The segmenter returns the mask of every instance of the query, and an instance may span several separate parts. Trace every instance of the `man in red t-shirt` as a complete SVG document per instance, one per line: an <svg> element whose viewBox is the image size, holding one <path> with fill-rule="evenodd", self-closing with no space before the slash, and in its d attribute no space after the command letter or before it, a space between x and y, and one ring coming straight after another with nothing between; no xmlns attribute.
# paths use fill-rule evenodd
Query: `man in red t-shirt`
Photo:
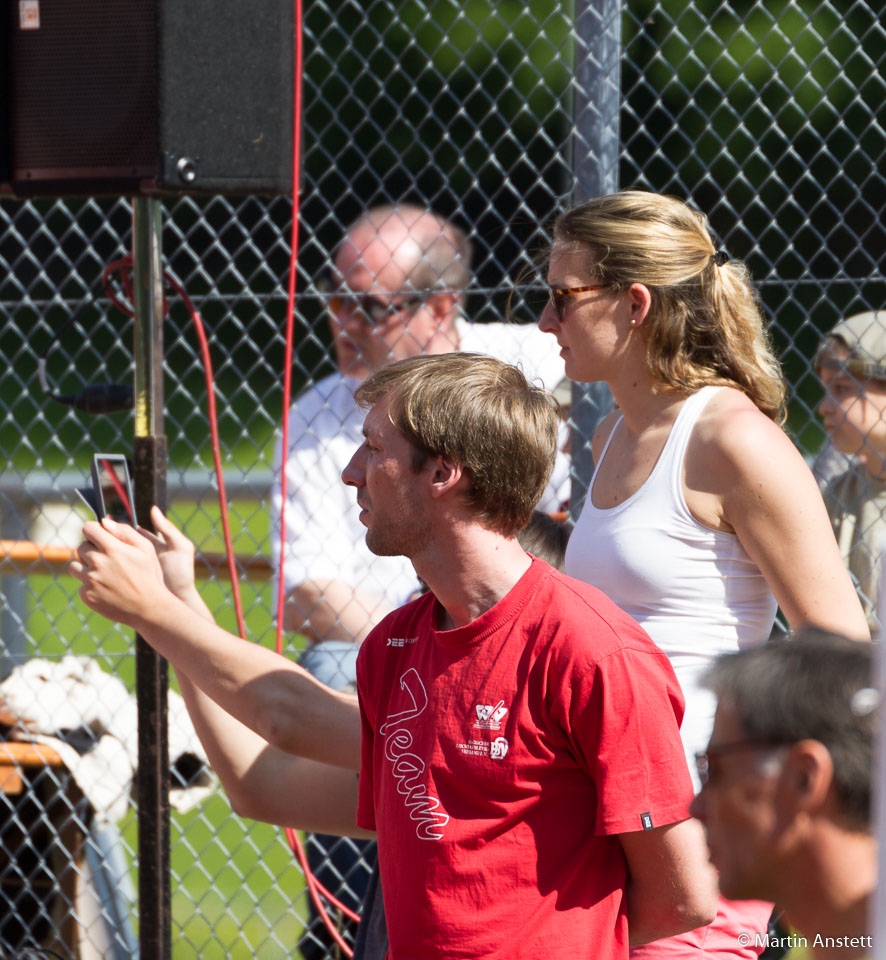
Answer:
<svg viewBox="0 0 886 960"><path fill-rule="evenodd" d="M360 386L355 399L367 409L363 443L342 474L355 490L368 545L377 555L407 555L431 592L386 617L369 635L357 660L362 734L359 787L340 769L324 780L321 767L292 754L329 760L335 747L308 745L329 717L318 714L307 738L292 734L290 698L316 694L299 668L202 620L193 597L179 600L164 579L151 544L120 525L86 524L87 540L72 571L85 583L80 595L92 608L132 626L177 668L195 724L236 806L242 794L252 816L329 833L369 836L376 830L392 960L424 958L627 958L628 946L704 925L716 910L716 883L698 824L687 818L692 791L678 732L683 703L670 664L636 623L590 586L565 577L524 552L515 538L541 495L553 464L558 418L555 401L513 367L476 354L416 357L381 369ZM312 802L299 802L298 823L293 823L292 796L305 794L309 783L319 788ZM338 760L353 767L350 730Z"/></svg>

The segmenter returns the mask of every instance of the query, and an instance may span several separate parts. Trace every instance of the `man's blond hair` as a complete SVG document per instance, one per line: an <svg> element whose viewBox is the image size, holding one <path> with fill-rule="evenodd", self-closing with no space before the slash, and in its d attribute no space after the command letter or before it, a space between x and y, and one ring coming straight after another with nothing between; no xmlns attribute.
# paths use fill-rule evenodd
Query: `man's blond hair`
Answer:
<svg viewBox="0 0 886 960"><path fill-rule="evenodd" d="M560 407L550 393L541 387L531 385L519 369L488 356L463 352L408 358L379 369L358 387L354 398L364 409L388 399L390 420L414 447L413 468L418 472L430 457L440 456L463 465L468 476L467 502L477 510L478 518L486 527L511 537L527 523L550 478L556 453Z"/></svg>

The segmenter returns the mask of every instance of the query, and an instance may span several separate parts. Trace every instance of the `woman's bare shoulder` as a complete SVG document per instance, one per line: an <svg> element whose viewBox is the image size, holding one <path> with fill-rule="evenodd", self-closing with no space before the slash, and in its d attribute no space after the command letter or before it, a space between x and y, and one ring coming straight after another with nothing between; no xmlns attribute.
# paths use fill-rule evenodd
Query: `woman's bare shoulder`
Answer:
<svg viewBox="0 0 886 960"><path fill-rule="evenodd" d="M694 481L722 493L737 486L757 486L762 483L768 485L777 478L800 482L804 486L808 468L796 447L781 427L758 409L748 397L739 390L728 388L718 392L707 405L694 430L687 453L687 471L692 473Z"/></svg>
<svg viewBox="0 0 886 960"><path fill-rule="evenodd" d="M693 432L693 439L697 439L700 444L726 456L746 454L750 451L759 453L772 447L778 450L795 449L782 428L765 414L739 389L725 388L717 392L705 408Z"/></svg>

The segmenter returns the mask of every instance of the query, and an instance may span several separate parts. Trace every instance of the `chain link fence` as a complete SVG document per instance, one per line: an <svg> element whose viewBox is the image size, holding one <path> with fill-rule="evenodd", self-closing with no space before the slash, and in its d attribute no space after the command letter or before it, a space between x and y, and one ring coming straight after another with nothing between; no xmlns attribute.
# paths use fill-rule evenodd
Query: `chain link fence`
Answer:
<svg viewBox="0 0 886 960"><path fill-rule="evenodd" d="M336 371L320 279L328 275L345 226L371 205L406 202L432 208L462 227L475 249L463 313L477 325L502 319L513 280L543 244L551 217L568 199L620 185L676 194L705 210L724 249L747 262L761 294L791 389L789 432L811 460L825 439L815 413L822 391L810 361L824 333L848 314L882 308L886 145L885 31L874 2L611 1L587 11L566 0L399 0L310 1L305 12L304 143L294 388L307 391ZM132 323L111 306L99 282L104 265L130 252L131 210L126 199L4 201L0 205L0 304L3 344L0 507L3 540L74 545L82 519L73 490L84 482L93 450L126 451L132 444L131 412L89 416L48 396L74 394L89 382L128 382L132 375ZM209 331L236 551L243 558L270 555L274 441L281 419L283 344L291 203L287 198L213 198L171 200L164 205L163 250L166 262L200 309ZM133 956L137 918L131 887L137 876L134 816L124 776L108 816L84 795L66 750L17 754L0 744L0 956ZM173 815L173 955L177 958L335 956L312 921L301 874L278 830L236 818L221 795L196 794L199 760L176 769L189 804ZM69 654L86 659L133 690L133 642L129 633L86 613L60 560L5 551L1 571L4 675L35 657L57 668ZM164 331L171 514L205 553L221 550L200 356L187 312L172 298ZM3 718L9 742L26 726L60 738L83 760L107 730L88 718L61 728L45 688L31 683ZM245 617L253 640L273 644L272 585L257 577L244 586ZM224 627L235 629L227 582L210 573L203 591ZM572 413L580 421L596 397L580 394ZM306 638L291 632L286 653L296 656ZM530 309L518 300L515 318L529 322ZM40 357L47 363L45 391L37 375ZM579 481L588 474L578 451Z"/></svg>

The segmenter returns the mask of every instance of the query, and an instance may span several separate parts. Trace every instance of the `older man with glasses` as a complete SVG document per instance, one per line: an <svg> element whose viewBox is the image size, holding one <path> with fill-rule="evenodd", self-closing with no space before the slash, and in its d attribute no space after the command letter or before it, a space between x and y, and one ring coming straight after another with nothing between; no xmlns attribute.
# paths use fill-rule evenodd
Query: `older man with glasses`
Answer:
<svg viewBox="0 0 886 960"><path fill-rule="evenodd" d="M335 255L333 268L323 287L338 370L301 394L290 411L290 448L285 459L278 443L275 471L287 470L285 579L287 596L285 628L305 632L312 644L335 644L310 651L306 664L320 679L339 687L353 682L352 665L357 645L383 616L410 596L419 586L410 563L402 558L376 558L367 550L357 508L341 489L340 475L355 444L360 444L363 416L352 399L356 387L371 373L390 362L412 356L457 351L484 353L520 366L528 377L553 390L563 378L563 363L555 346L532 325L468 322L463 315L465 292L470 283L471 246L463 231L440 216L414 206L373 207L349 228ZM560 509L568 495L568 460L562 455L540 508L550 511ZM280 488L272 497L273 517L272 550L279 550Z"/></svg>
<svg viewBox="0 0 886 960"><path fill-rule="evenodd" d="M339 479L355 448L361 444L364 415L353 399L355 390L371 373L393 361L419 355L460 351L487 354L521 367L527 377L553 390L565 377L557 344L531 324L467 322L462 312L471 278L471 244L463 231L439 215L412 205L373 207L349 227L335 253L333 268L318 290L326 305L337 371L306 390L290 408L289 447L285 457L278 443L274 472L279 477L285 465L287 481L285 512L286 543L283 570L286 591L285 628L305 633L310 643L301 663L321 681L339 690L353 689L358 644L385 615L406 601L420 585L408 558L374 556L367 547L359 507ZM360 899L367 875L350 851L339 848L326 861L327 852L336 848L338 838L313 838L307 850L320 879L331 889L345 878L344 899L354 906ZM540 507L550 512L561 508L569 495L569 459L562 453ZM272 492L272 556L279 564L281 496L279 486ZM315 937L326 939L315 926Z"/></svg>

